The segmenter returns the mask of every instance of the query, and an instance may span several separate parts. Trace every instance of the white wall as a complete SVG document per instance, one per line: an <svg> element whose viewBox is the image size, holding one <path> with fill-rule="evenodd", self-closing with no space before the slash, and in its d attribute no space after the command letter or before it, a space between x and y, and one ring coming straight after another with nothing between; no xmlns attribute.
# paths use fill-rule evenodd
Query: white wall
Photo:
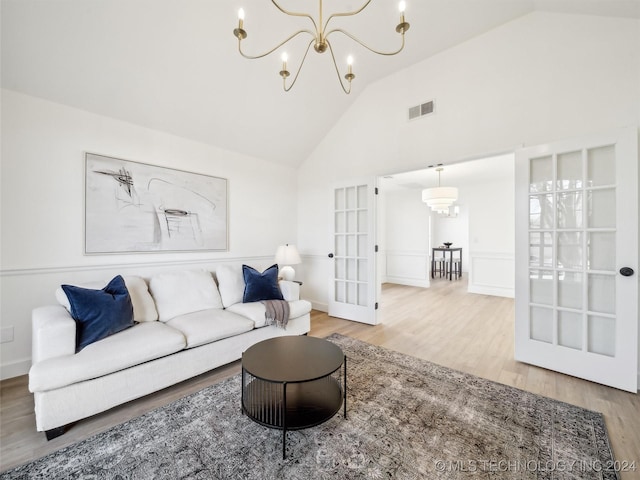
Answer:
<svg viewBox="0 0 640 480"><path fill-rule="evenodd" d="M318 304L326 303L328 270L328 226L329 185L334 181L415 170L431 164L447 163L514 150L519 147L640 124L640 24L639 20L544 13L534 13L516 20L375 83L364 91L299 169L299 197L298 244L305 256L305 275L315 277L313 287L305 293ZM437 113L412 122L406 121L407 107L434 98Z"/></svg>
<svg viewBox="0 0 640 480"><path fill-rule="evenodd" d="M429 256L429 209L421 199L421 191L412 189L401 189L382 193L384 200L384 207L385 229L383 233L383 242L378 241L381 246L378 257L379 261L384 262L384 269L382 280L387 282L407 285L428 287L430 283Z"/></svg>
<svg viewBox="0 0 640 480"><path fill-rule="evenodd" d="M212 267L219 261L250 262L262 267L272 261L277 245L296 241L296 176L294 170L259 159L238 154L10 91L2 90L1 206L2 212L0 292L1 325L14 327L15 341L2 344L1 360L2 378L26 373L30 363L31 339L30 316L33 307L54 303L54 289L61 283L108 279L116 273L149 275L160 269ZM229 252L157 253L83 256L84 180L84 151L106 154L125 159L227 178L229 189Z"/></svg>
<svg viewBox="0 0 640 480"><path fill-rule="evenodd" d="M465 186L463 190L464 200L469 209L469 256L467 261L469 269L468 291L472 293L514 297L515 281L515 254L514 165L510 164L508 173L509 177L486 183Z"/></svg>

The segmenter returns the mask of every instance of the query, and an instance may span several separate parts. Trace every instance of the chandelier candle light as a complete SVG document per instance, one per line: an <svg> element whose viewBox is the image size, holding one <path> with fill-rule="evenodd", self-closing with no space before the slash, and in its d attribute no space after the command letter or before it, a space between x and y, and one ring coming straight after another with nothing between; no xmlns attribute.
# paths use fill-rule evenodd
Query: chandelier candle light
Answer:
<svg viewBox="0 0 640 480"><path fill-rule="evenodd" d="M440 183L440 177L442 169L444 168L440 167L435 170L438 172L438 187L429 188L422 190L422 201L426 203L434 211L441 214L447 214L449 211L449 207L457 200L458 194L458 189L455 187L442 187Z"/></svg>
<svg viewBox="0 0 640 480"><path fill-rule="evenodd" d="M394 55L403 50L405 43L404 33L410 28L410 24L406 22L404 14L406 7L406 1L399 2L400 22L396 27L396 32L401 35L401 45L396 51L384 52L374 50L350 33L340 28L337 28L327 31L327 27L333 18L353 16L361 12L370 4L372 0L368 0L358 9L353 11L334 13L323 24L323 1L319 0L319 13L317 23L311 14L304 13L290 12L281 7L275 0L270 1L283 13L290 16L307 17L313 25L313 30L300 30L294 33L265 53L253 56L245 54L242 50L242 40L247 39L247 33L244 27L245 11L241 8L238 13L238 27L232 31L238 40L239 53L244 57L250 59L256 59L264 57L272 53L299 35L307 34L312 37L307 46L299 66L291 82L287 87L287 79L290 75L287 65L288 57L286 53L282 53L282 68L279 73L283 80L283 89L287 92L294 86L312 44L315 51L319 53L330 52L338 79L343 90L348 95L351 91L351 83L355 76L353 72L353 58L350 54L347 59L347 73L343 76L347 83L346 87L341 76L329 38L334 33L341 33L376 54L389 56Z"/></svg>

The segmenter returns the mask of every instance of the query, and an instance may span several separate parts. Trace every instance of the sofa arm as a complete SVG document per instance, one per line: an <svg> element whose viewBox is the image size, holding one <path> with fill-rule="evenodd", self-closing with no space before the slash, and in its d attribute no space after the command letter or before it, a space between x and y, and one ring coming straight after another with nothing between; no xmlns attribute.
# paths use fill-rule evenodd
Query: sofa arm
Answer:
<svg viewBox="0 0 640 480"><path fill-rule="evenodd" d="M300 286L297 282L284 280L280 280L279 284L284 300L289 301L294 301L300 299Z"/></svg>
<svg viewBox="0 0 640 480"><path fill-rule="evenodd" d="M60 306L47 306L34 309L32 313L32 365L47 359L67 355L71 355L75 354L76 341L76 325L75 321L64 307Z"/></svg>

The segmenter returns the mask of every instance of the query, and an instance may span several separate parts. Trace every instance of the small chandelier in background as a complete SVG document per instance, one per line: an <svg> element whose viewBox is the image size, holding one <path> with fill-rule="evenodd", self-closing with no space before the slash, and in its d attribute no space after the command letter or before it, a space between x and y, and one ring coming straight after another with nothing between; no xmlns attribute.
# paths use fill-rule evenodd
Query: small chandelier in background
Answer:
<svg viewBox="0 0 640 480"><path fill-rule="evenodd" d="M438 187L429 188L422 190L422 201L426 203L434 211L441 214L449 214L449 207L457 200L458 194L458 189L455 187L442 187L440 177L442 169L444 168L440 167L435 170L438 172Z"/></svg>
<svg viewBox="0 0 640 480"><path fill-rule="evenodd" d="M400 15L400 23L396 26L396 30L401 36L401 45L396 51L384 52L374 50L350 33L342 29L338 28L327 31L327 27L333 18L353 16L361 12L370 4L372 0L367 0L362 7L354 11L335 13L330 15L323 24L323 11L322 0L319 0L319 13L317 21L310 14L293 12L288 11L281 7L275 0L270 1L283 13L290 16L307 17L313 25L313 30L299 30L265 53L254 56L245 54L242 50L242 40L248 37L244 25L244 11L241 7L238 13L239 20L238 27L232 31L238 40L238 48L241 55L249 59L256 59L264 57L272 53L300 34L307 34L312 37L308 45L291 83L287 87L287 80L290 75L287 65L288 57L286 52L282 54L282 68L279 73L283 80L283 88L287 92L293 87L299 75L312 44L315 51L319 53L330 52L338 79L343 90L348 95L351 90L351 83L355 76L353 72L353 58L350 54L347 59L347 73L343 76L347 82L347 87L342 79L329 38L333 33L340 33L350 38L372 52L381 55L391 56L401 52L405 44L404 34L411 26L405 20L404 14L406 6L406 1L400 1L399 5Z"/></svg>

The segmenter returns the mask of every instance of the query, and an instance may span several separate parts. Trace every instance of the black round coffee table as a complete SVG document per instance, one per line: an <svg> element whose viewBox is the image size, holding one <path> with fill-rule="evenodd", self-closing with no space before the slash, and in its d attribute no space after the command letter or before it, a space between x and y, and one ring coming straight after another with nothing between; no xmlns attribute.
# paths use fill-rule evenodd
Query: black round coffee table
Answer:
<svg viewBox="0 0 640 480"><path fill-rule="evenodd" d="M346 357L340 348L327 340L305 336L284 336L264 340L247 349L242 356L242 386L241 399L243 412L256 422L269 427L283 430L283 460L286 456L286 432L316 426L333 417L343 404L346 420L346 384L347 380Z"/></svg>

